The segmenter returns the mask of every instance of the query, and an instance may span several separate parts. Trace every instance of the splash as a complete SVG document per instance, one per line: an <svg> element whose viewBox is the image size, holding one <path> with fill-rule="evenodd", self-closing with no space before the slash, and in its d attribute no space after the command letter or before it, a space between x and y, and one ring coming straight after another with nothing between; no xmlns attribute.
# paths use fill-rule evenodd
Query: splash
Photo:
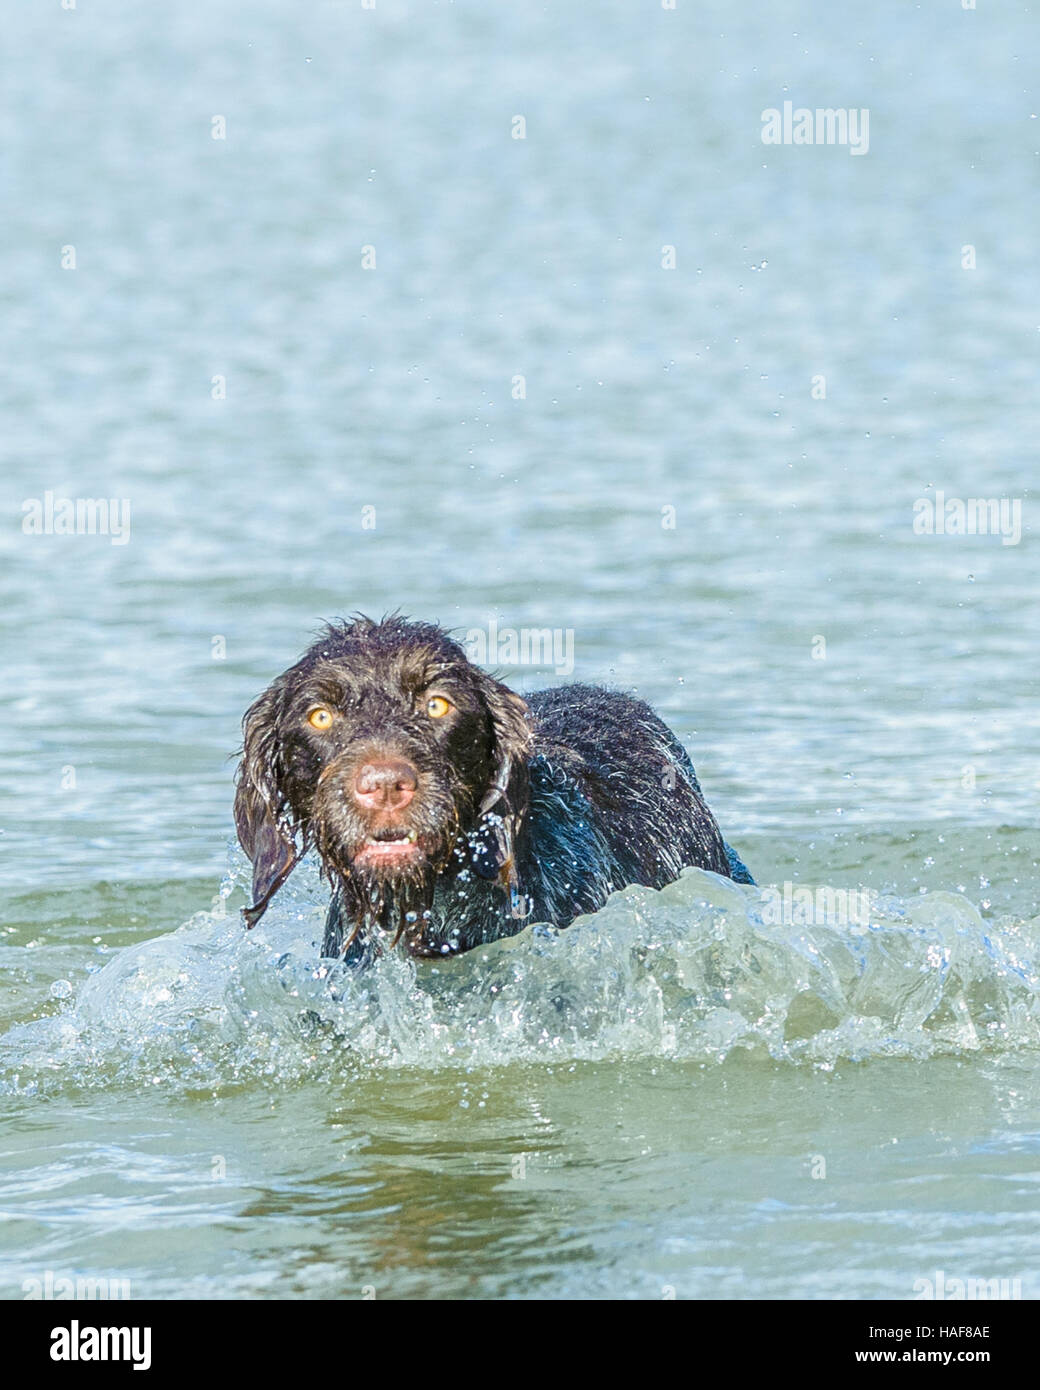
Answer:
<svg viewBox="0 0 1040 1390"><path fill-rule="evenodd" d="M625 1057L672 1057L717 1064L733 1054L832 1068L839 1060L1040 1048L1040 918L985 920L963 895L941 891L910 900L872 898L869 919L850 923L803 922L775 910L778 894L691 869L662 891L631 886L563 932L543 925L449 961L418 963L395 951L362 973L319 960L325 897L311 865L292 884L258 927L248 934L225 902L240 886L241 869L233 866L222 889L222 912L199 912L176 931L122 951L80 985L58 1016L15 1027L0 1042L0 1061L8 1088L147 1082L211 1088L269 1076L280 1082L345 1075L375 1067L441 1068Z"/></svg>

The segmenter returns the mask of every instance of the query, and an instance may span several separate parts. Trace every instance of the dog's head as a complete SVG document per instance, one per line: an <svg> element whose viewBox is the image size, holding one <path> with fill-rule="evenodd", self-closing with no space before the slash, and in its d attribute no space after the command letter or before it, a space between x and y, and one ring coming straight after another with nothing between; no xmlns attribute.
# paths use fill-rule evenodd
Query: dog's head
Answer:
<svg viewBox="0 0 1040 1390"><path fill-rule="evenodd" d="M299 662L274 681L246 712L235 807L238 837L253 866L253 904L243 915L252 927L307 848L316 847L325 874L338 886L344 911L358 929L366 921L399 934L410 929L431 905L436 877L468 867L515 890L511 843L525 805L531 740L525 701L469 662L462 648L440 628L393 616L378 624L366 618L331 626Z"/></svg>

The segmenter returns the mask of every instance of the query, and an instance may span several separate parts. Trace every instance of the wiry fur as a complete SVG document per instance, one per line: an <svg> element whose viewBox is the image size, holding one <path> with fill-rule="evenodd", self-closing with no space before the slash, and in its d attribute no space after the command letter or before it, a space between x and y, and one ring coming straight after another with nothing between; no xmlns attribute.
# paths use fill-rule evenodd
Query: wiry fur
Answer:
<svg viewBox="0 0 1040 1390"><path fill-rule="evenodd" d="M377 624L365 618L334 625L247 710L236 800L238 835L254 866L254 904L244 915L252 926L307 847L315 846L333 890L322 953L361 960L400 937L415 956L462 952L541 920L561 926L602 906L609 894L633 882L662 888L690 864L750 883L748 871L722 838L683 746L643 700L583 683L542 691L523 700L469 662L461 648L440 628L394 616ZM369 816L352 791L359 766L369 758L403 759L416 775L415 795L399 818L424 851L420 862L375 869L356 857L369 829ZM336 710L333 731L317 735L306 723L307 709L318 701ZM424 711L431 690L451 698L451 718L434 720Z"/></svg>

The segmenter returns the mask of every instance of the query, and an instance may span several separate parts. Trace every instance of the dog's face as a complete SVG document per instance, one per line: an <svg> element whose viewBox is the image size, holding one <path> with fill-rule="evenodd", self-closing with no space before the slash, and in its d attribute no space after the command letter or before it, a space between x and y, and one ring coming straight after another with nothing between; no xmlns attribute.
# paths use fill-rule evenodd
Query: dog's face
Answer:
<svg viewBox="0 0 1040 1390"><path fill-rule="evenodd" d="M254 866L254 905L246 914L251 926L307 847L316 847L325 873L338 886L345 911L358 928L369 924L399 933L421 928L422 913L430 907L437 875L456 872L467 863L466 845L480 818L503 795L516 797L530 743L524 701L468 662L462 649L440 629L394 618L377 625L364 618L348 626L334 626L247 711L236 804L238 835Z"/></svg>

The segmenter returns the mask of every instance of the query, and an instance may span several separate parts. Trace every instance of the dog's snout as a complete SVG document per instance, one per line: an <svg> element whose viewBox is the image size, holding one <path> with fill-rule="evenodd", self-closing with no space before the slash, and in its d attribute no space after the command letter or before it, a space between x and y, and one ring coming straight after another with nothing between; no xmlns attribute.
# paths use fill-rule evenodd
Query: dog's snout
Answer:
<svg viewBox="0 0 1040 1390"><path fill-rule="evenodd" d="M406 761L397 758L365 762L355 777L353 792L355 800L367 810L399 812L407 807L412 800L418 785L416 770Z"/></svg>

